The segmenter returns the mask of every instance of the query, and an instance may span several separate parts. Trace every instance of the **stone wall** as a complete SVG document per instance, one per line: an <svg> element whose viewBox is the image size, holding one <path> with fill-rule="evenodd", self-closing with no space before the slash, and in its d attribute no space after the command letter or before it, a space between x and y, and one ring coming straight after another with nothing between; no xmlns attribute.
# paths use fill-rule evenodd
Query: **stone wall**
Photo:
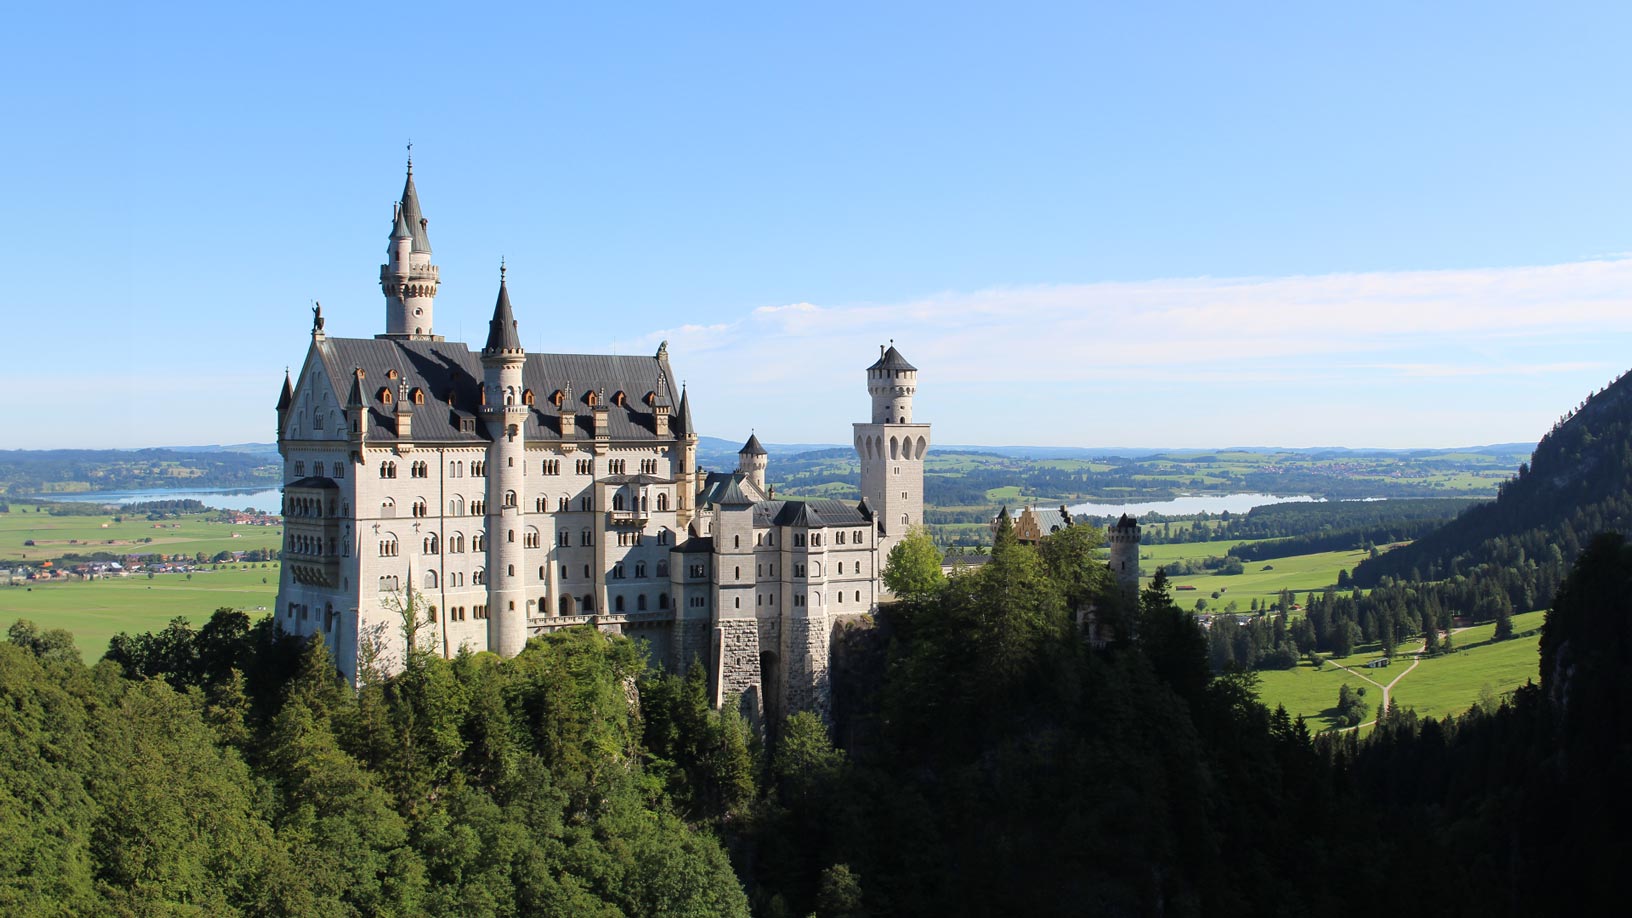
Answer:
<svg viewBox="0 0 1632 918"><path fill-rule="evenodd" d="M784 668L786 675L786 709L789 714L809 710L818 714L826 722L830 716L829 648L831 623L825 611L813 610L806 616L790 616L786 621L787 662Z"/></svg>
<svg viewBox="0 0 1632 918"><path fill-rule="evenodd" d="M731 694L753 695L757 699L761 682L759 633L756 621L752 619L726 619L720 621L714 628L718 647L716 707Z"/></svg>

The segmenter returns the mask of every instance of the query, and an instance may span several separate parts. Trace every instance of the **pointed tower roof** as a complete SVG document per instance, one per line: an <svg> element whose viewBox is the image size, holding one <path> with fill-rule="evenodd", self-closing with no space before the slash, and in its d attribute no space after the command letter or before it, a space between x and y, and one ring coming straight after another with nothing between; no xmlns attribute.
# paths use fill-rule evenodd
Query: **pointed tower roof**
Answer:
<svg viewBox="0 0 1632 918"><path fill-rule="evenodd" d="M757 434L751 433L750 438L739 451L739 455L767 455L767 451L763 447L757 438Z"/></svg>
<svg viewBox="0 0 1632 918"><path fill-rule="evenodd" d="M522 348L508 294L504 276L505 270L501 264L501 282L486 344L483 350L483 357L505 353L522 353Z"/></svg>
<svg viewBox="0 0 1632 918"><path fill-rule="evenodd" d="M694 431L689 401L689 395L684 383L683 383L676 427L676 432L685 435L692 435Z"/></svg>
<svg viewBox="0 0 1632 918"><path fill-rule="evenodd" d="M745 494L741 487L743 476L739 473L732 476L728 483L716 498L716 503L723 507L751 506L755 501Z"/></svg>
<svg viewBox="0 0 1632 918"><path fill-rule="evenodd" d="M293 400L293 395L292 382L288 371L286 368L286 375L277 404L277 411L283 411L289 408Z"/></svg>
<svg viewBox="0 0 1632 918"><path fill-rule="evenodd" d="M400 205L400 217L406 225L412 237L412 252L430 255L431 249L427 232L428 221L424 218L417 195L412 172L412 161L410 156L407 169L407 175Z"/></svg>
<svg viewBox="0 0 1632 918"><path fill-rule="evenodd" d="M361 408L367 404L362 388L363 371L359 366L353 370L353 380L345 407L348 409Z"/></svg>
<svg viewBox="0 0 1632 918"><path fill-rule="evenodd" d="M878 361L869 367L870 370L881 369L912 371L916 372L916 368L907 361L894 346L893 341L886 350L881 344L881 355Z"/></svg>
<svg viewBox="0 0 1632 918"><path fill-rule="evenodd" d="M390 239L395 240L407 238L411 240L412 236L403 214L403 208L399 202L394 208L394 226L391 234Z"/></svg>

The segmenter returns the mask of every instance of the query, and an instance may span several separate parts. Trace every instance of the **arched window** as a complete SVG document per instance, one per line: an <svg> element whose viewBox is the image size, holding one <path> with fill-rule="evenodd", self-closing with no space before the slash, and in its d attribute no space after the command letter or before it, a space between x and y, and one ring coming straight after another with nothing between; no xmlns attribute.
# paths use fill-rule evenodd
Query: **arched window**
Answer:
<svg viewBox="0 0 1632 918"><path fill-rule="evenodd" d="M475 552L485 551L485 533L478 532L473 535L471 542L471 550Z"/></svg>
<svg viewBox="0 0 1632 918"><path fill-rule="evenodd" d="M596 393L593 389L586 391L584 399L587 405L593 408L597 405L598 398Z"/></svg>
<svg viewBox="0 0 1632 918"><path fill-rule="evenodd" d="M532 390L529 388L523 390L522 400L524 405L531 406L535 405L535 396Z"/></svg>
<svg viewBox="0 0 1632 918"><path fill-rule="evenodd" d="M647 599L645 594L642 594L637 597L637 611L645 611L647 608Z"/></svg>
<svg viewBox="0 0 1632 918"><path fill-rule="evenodd" d="M620 492L613 495L613 509L617 511L621 511L625 509L624 495Z"/></svg>
<svg viewBox="0 0 1632 918"><path fill-rule="evenodd" d="M377 399L383 404L390 405L393 401L393 397L389 387L381 387L377 393Z"/></svg>
<svg viewBox="0 0 1632 918"><path fill-rule="evenodd" d="M625 394L621 389L612 396L612 403L617 406L624 407L626 403L626 398Z"/></svg>
<svg viewBox="0 0 1632 918"><path fill-rule="evenodd" d="M515 507L517 504L517 495L514 490L510 490L505 493L503 506L508 507Z"/></svg>
<svg viewBox="0 0 1632 918"><path fill-rule="evenodd" d="M668 597L666 593L660 593L658 599L658 609L663 610L668 609Z"/></svg>
<svg viewBox="0 0 1632 918"><path fill-rule="evenodd" d="M439 554L440 543L437 534L432 534L424 540L424 553L428 555L434 555Z"/></svg>
<svg viewBox="0 0 1632 918"><path fill-rule="evenodd" d="M424 589L436 589L438 586L438 576L435 570L426 570L424 580Z"/></svg>
<svg viewBox="0 0 1632 918"><path fill-rule="evenodd" d="M557 389L550 397L550 401L555 407L560 408L566 400L566 395L564 391Z"/></svg>
<svg viewBox="0 0 1632 918"><path fill-rule="evenodd" d="M393 498L389 497L385 497L381 503L381 517L394 517L395 513L395 503Z"/></svg>
<svg viewBox="0 0 1632 918"><path fill-rule="evenodd" d="M486 573L484 568L477 568L472 575L472 585L482 585L486 583Z"/></svg>
<svg viewBox="0 0 1632 918"><path fill-rule="evenodd" d="M425 405L425 396L423 390L417 387L411 391L411 400L414 405Z"/></svg>
<svg viewBox="0 0 1632 918"><path fill-rule="evenodd" d="M594 612L595 608L593 596L589 594L585 594L581 600L580 606L583 614L590 614Z"/></svg>
<svg viewBox="0 0 1632 918"><path fill-rule="evenodd" d="M619 595L614 598L614 611L620 613L625 612L625 602L623 596Z"/></svg>
<svg viewBox="0 0 1632 918"><path fill-rule="evenodd" d="M658 512L665 512L669 510L669 500L666 492L660 492L657 497L657 508Z"/></svg>

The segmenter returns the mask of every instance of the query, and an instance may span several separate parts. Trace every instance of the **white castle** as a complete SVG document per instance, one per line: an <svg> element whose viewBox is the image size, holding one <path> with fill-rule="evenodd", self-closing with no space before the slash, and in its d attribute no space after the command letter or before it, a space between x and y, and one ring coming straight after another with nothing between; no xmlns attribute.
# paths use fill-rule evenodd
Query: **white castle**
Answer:
<svg viewBox="0 0 1632 918"><path fill-rule="evenodd" d="M923 519L923 461L930 444L930 425L912 421L917 371L892 345L866 370L872 420L854 425L863 499L774 500L766 484L767 451L751 436L733 473L698 470L689 396L676 388L666 343L651 357L524 353L502 270L486 343L479 352L434 334L433 309L440 284L410 164L379 278L386 302L386 332L371 339L329 338L316 308L310 346L297 378L286 377L277 409L286 527L276 622L287 632L323 635L349 679L365 664L401 666L406 600L434 651L449 657L465 648L514 656L531 636L586 623L644 641L654 662L678 671L699 660L708 668L715 704L737 692L770 718L799 710L828 711L829 642L836 626L875 610L882 591L879 575L891 545Z"/></svg>

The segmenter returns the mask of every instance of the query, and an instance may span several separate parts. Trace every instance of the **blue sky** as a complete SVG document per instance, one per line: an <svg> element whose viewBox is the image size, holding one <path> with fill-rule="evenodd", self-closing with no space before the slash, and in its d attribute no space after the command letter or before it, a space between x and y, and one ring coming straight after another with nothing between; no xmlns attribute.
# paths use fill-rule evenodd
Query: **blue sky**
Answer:
<svg viewBox="0 0 1632 918"><path fill-rule="evenodd" d="M384 328L377 278L408 140L443 282L436 331L478 342L505 256L525 347L538 350L648 352L667 338L705 434L841 444L867 409L862 370L890 338L922 369L918 414L945 444L1446 446L1531 439L1632 362L1632 226L1629 7L1612 4L796 4L438 6L291 3L275 5L31 5L11 12L0 67L0 178L0 309L12 343L0 372L0 447L103 447L270 440L282 369L303 357L312 298L323 301L331 334L369 336Z"/></svg>

